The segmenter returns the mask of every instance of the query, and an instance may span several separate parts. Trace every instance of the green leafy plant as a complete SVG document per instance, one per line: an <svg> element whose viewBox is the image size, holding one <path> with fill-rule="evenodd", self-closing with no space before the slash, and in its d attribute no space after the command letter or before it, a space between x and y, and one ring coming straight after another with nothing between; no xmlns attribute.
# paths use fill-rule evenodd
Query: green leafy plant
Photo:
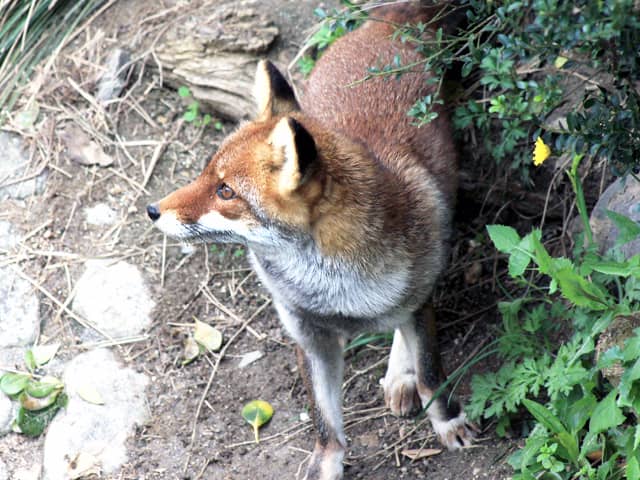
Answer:
<svg viewBox="0 0 640 480"><path fill-rule="evenodd" d="M356 5L347 0L342 0L342 4L346 6L343 10L335 9L329 12L320 7L315 9L314 13L322 22L319 28L309 39L304 46L304 50L313 52L303 55L298 61L298 68L305 76L309 75L313 69L317 60L322 54L322 52L338 39L361 24L367 16L366 12Z"/></svg>
<svg viewBox="0 0 640 480"><path fill-rule="evenodd" d="M183 85L178 88L178 96L188 102L187 105L186 110L183 115L184 121L198 127L205 127L213 122L210 114L202 114L200 110L200 103L193 98L191 90L186 86ZM217 120L213 123L214 128L219 131L222 131L223 125L221 121Z"/></svg>
<svg viewBox="0 0 640 480"><path fill-rule="evenodd" d="M584 233L572 258L550 256L542 241L542 232L536 229L522 237L511 227L500 225L487 226L488 233L497 250L507 255L509 276L528 293L515 300L500 304L503 325L499 340L499 354L505 360L497 372L474 376L472 380L473 395L468 411L471 418L497 418L499 433L504 434L524 409L537 421L523 448L509 459L516 472L513 480L531 480L541 478L580 479L638 478L640 429L634 420L640 413L640 329L626 339L596 355L598 338L615 320L640 314L640 254L625 261L615 249L605 255L598 254L593 241L580 178L577 173L583 154L574 154L572 165L567 173L573 187ZM620 245L636 237L640 227L625 217L611 215L622 230ZM616 364L624 372L617 383L602 377L602 372ZM559 346L550 339L561 338L561 333L569 334L568 340Z"/></svg>
<svg viewBox="0 0 640 480"><path fill-rule="evenodd" d="M30 373L7 372L0 376L0 391L20 404L13 426L15 430L28 436L38 436L43 432L60 408L66 407L67 397L64 391L64 384L56 378L48 376L40 376L32 373L38 368L49 362L58 350L58 344L33 347L25 352L25 364Z"/></svg>
<svg viewBox="0 0 640 480"><path fill-rule="evenodd" d="M373 67L369 75L397 75L420 68L434 73L429 94L418 100L408 113L419 126L438 118L437 107L446 95L449 104L457 103L452 120L459 132L474 130L474 138L480 138L485 151L498 163L509 161L509 167L519 171L524 181L529 179L530 158L529 143L541 135L548 142L554 139L556 150L572 151L590 156L599 155L607 158L615 173L621 175L637 168L640 155L640 140L635 133L640 125L640 94L635 85L640 78L637 46L640 42L640 16L633 0L582 0L575 2L560 2L553 0L507 0L499 2L470 0L457 4L445 4L429 23L398 25L395 35L400 41L414 45L423 57L420 61L404 65L397 59L390 65ZM566 120L552 127L547 121L563 103L576 101L565 98L578 88L585 89L584 98L566 116ZM463 11L466 20L461 28L435 28L451 11L456 15ZM444 75L454 69L463 80L456 92L445 92ZM583 83L577 87L572 86L579 78ZM590 78L604 78L600 83Z"/></svg>

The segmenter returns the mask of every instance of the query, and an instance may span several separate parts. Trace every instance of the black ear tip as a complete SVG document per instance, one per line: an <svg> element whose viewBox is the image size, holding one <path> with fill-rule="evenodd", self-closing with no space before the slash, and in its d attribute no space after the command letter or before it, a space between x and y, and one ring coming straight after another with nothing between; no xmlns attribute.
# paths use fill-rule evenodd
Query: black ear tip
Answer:
<svg viewBox="0 0 640 480"><path fill-rule="evenodd" d="M301 163L310 164L316 159L317 155L316 143L313 137L305 127L297 120L289 116L287 120L290 128L294 135L294 139L299 156L299 160ZM301 170L306 170L306 165L300 165Z"/></svg>
<svg viewBox="0 0 640 480"><path fill-rule="evenodd" d="M272 90L277 98L291 99L295 101L295 96L292 88L289 83L279 69L269 60L263 60L265 70L269 78Z"/></svg>
<svg viewBox="0 0 640 480"><path fill-rule="evenodd" d="M284 77L280 71L270 60L266 59L265 59L263 60L262 60L265 70L266 70L270 77L276 76L284 78Z"/></svg>

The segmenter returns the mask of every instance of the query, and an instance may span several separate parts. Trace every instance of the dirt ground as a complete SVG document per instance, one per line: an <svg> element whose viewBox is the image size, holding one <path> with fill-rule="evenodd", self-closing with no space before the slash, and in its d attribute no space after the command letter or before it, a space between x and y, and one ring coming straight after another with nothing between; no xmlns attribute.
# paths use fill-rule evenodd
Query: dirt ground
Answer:
<svg viewBox="0 0 640 480"><path fill-rule="evenodd" d="M38 154L46 152L50 174L44 194L22 203L9 203L2 215L27 232L40 228L26 243L20 265L61 303L70 297L87 258L102 257L127 260L141 267L157 304L147 339L114 347L125 362L152 379L148 393L151 422L140 428L129 442L129 461L113 479L229 479L233 480L298 478L313 446L313 435L307 414L307 402L295 363L294 346L280 325L267 292L250 270L242 246L200 246L190 251L170 241L163 246L163 237L146 218L144 206L194 178L234 124L224 123L221 133L210 126L204 129L181 121L185 106L174 90L162 87L151 61L143 70L140 61L129 86L129 100L109 106L104 117L69 86L68 77L89 91L96 65L116 46L138 46L141 21L175 5L166 1L162 8L140 0L119 0L96 20L61 55L52 82L45 85L39 98L45 123L36 134L24 136ZM387 346L370 345L348 352L344 400L348 450L344 477L355 479L503 479L511 477L506 459L518 442L499 439L490 425L485 425L476 445L458 453L443 452L414 462L401 454L406 448L440 448L426 419L396 419L385 410L380 380L386 368ZM484 225L500 219L508 223L509 212L476 200L488 194L490 181L472 188L468 173L456 220L451 263L433 296L440 323L440 342L447 372L452 372L493 340L497 318L495 306L501 291L495 286L496 264L492 250L482 238ZM318 2L265 1L282 31L276 47L278 59L293 59L314 18L312 12ZM109 168L78 166L65 155L59 134L71 122L100 133L106 152L117 160ZM230 344L222 359L213 353L182 366L187 326L195 318L217 326ZM58 317L59 305L42 296L43 339L57 338L65 344L61 356L82 350L73 319L64 314ZM252 431L239 414L245 402L258 398L269 401L276 411L272 421L261 430L262 442L254 444ZM119 222L108 228L87 225L83 208L103 201L118 212ZM16 459L30 457L41 440L18 439L9 454ZM257 350L265 356L245 368L238 368L240 355ZM462 400L469 395L469 373L456 390ZM163 16L144 22L144 29L162 28ZM472 371L491 368L482 363ZM147 170L159 152L153 171Z"/></svg>

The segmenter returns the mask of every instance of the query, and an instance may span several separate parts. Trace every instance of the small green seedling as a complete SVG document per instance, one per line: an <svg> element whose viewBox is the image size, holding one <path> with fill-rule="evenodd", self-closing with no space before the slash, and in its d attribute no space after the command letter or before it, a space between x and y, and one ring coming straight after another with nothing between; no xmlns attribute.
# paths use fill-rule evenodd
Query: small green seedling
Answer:
<svg viewBox="0 0 640 480"><path fill-rule="evenodd" d="M186 100L191 99L183 116L185 122L191 123L195 126L200 127L200 126L204 127L210 124L212 120L212 118L210 114L201 115L199 102L192 97L192 93L188 87L183 85L178 88L178 94L180 98L184 98ZM222 123L219 121L215 121L214 127L217 131L222 129Z"/></svg>

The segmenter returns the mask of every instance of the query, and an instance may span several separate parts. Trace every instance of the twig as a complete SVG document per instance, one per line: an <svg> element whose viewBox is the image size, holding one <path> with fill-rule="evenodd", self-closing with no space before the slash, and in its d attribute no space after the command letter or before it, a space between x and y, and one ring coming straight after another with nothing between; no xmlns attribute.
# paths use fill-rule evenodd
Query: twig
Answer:
<svg viewBox="0 0 640 480"><path fill-rule="evenodd" d="M388 361L388 359L385 355L383 358L368 367L363 370L357 370L355 374L348 379L343 383L343 395L347 391L353 381L359 376L367 373Z"/></svg>
<svg viewBox="0 0 640 480"><path fill-rule="evenodd" d="M46 289L13 265L8 265L13 271L31 284L63 310L81 325L85 327L93 330L100 334L104 337L113 342L114 340L111 336L89 321L77 314L67 307L56 298Z"/></svg>
<svg viewBox="0 0 640 480"><path fill-rule="evenodd" d="M243 321L241 318L228 308L219 300L215 296L208 287L207 285L203 285L203 289L202 292L209 301L214 304L215 307L227 315L231 318L238 323L242 323ZM253 328L249 327L246 329L259 340L263 340L264 336L253 329Z"/></svg>
<svg viewBox="0 0 640 480"><path fill-rule="evenodd" d="M104 348L122 345L140 342L146 341L150 338L149 335L136 335L138 336L125 337L107 341L94 342L81 344L76 347L84 349Z"/></svg>
<svg viewBox="0 0 640 480"><path fill-rule="evenodd" d="M229 340L220 351L219 355L211 372L209 378L199 402L194 417L191 438L188 451L191 451L195 442L198 418L205 400L208 394L217 371L222 360L225 356L227 349L231 346L233 342L249 325L257 316L271 304L271 299L269 299L258 308L240 327ZM185 466L185 472L188 465L187 463Z"/></svg>

